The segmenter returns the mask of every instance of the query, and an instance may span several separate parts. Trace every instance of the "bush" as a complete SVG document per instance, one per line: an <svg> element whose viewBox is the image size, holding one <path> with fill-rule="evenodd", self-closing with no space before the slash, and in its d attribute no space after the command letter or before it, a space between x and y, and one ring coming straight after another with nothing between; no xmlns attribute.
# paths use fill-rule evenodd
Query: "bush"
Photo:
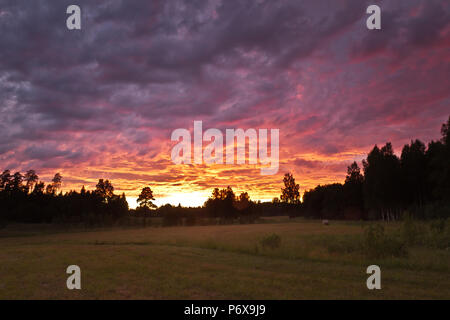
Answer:
<svg viewBox="0 0 450 320"><path fill-rule="evenodd" d="M423 221L415 221L411 219L407 218L404 222L400 230L400 236L406 244L411 245L420 245L435 248L445 249L450 247L450 227L446 220L441 218L441 219L434 220L430 223L427 229L427 224Z"/></svg>
<svg viewBox="0 0 450 320"><path fill-rule="evenodd" d="M433 204L429 204L424 207L424 218L427 219L433 219L449 217L450 215L450 204L448 203L431 203Z"/></svg>
<svg viewBox="0 0 450 320"><path fill-rule="evenodd" d="M401 228L401 237L405 243L409 245L413 245L424 244L427 231L426 230L424 226L416 223L410 218L406 218Z"/></svg>
<svg viewBox="0 0 450 320"><path fill-rule="evenodd" d="M430 224L430 230L428 239L427 244L434 247L441 249L446 249L450 248L450 226L448 220L442 219L434 221Z"/></svg>
<svg viewBox="0 0 450 320"><path fill-rule="evenodd" d="M274 233L273 234L265 236L264 238L260 240L260 243L263 248L275 249L280 247L281 243L281 237L278 235Z"/></svg>
<svg viewBox="0 0 450 320"><path fill-rule="evenodd" d="M430 225L431 232L442 233L446 230L445 229L447 222L445 219L440 219L438 220L432 221Z"/></svg>
<svg viewBox="0 0 450 320"><path fill-rule="evenodd" d="M361 242L357 239L354 237L350 237L346 236L348 237L338 238L337 237L331 238L326 238L324 242L329 253L334 253L347 254L355 252L359 252L363 250L361 246Z"/></svg>
<svg viewBox="0 0 450 320"><path fill-rule="evenodd" d="M391 256L394 257L399 257L406 256L407 252L406 243L400 239L394 236L387 236L384 231L384 227L379 224L375 225L371 225L365 230L365 234L363 247L364 253L368 256L372 258L382 258Z"/></svg>

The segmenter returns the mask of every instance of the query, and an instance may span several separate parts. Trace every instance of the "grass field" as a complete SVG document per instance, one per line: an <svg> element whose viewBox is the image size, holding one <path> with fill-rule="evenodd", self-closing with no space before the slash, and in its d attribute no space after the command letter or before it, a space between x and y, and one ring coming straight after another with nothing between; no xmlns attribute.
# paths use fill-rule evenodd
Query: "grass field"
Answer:
<svg viewBox="0 0 450 320"><path fill-rule="evenodd" d="M26 228L10 226L0 231L0 299L280 299L450 299L450 252L447 248L439 249L420 246L410 246L407 256L397 257L371 258L359 251L345 249L346 244L363 242L364 227L359 222L333 222L327 227L319 221L293 220L276 218L259 224L239 225L181 227L155 227L136 229L123 229L55 232L51 229L39 229L35 226ZM66 286L66 267L73 264L80 266L82 274L82 290L68 290ZM368 290L366 286L366 267L375 263L381 267L381 290ZM281 237L281 245L276 248L263 247L261 240L271 233ZM384 224L388 233L396 229L397 223Z"/></svg>

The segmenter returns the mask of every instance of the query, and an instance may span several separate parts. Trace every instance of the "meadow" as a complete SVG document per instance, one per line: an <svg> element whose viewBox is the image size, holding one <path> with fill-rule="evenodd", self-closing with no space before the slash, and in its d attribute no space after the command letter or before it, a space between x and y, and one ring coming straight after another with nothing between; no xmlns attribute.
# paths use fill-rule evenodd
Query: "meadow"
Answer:
<svg viewBox="0 0 450 320"><path fill-rule="evenodd" d="M448 223L443 225L435 222L389 223L331 221L329 225L322 225L321 221L278 217L264 219L255 224L101 229L97 230L63 230L47 225L10 225L0 231L0 299L450 299L450 250L448 246ZM67 290L66 285L66 267L73 264L81 267L82 290ZM381 290L368 290L366 286L366 267L373 264L381 267ZM428 230L439 230L436 234Z"/></svg>

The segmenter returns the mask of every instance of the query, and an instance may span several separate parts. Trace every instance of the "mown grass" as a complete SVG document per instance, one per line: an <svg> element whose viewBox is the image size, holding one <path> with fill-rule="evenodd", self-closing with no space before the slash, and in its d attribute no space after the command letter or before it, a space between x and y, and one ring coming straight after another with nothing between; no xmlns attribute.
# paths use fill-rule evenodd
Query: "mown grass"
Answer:
<svg viewBox="0 0 450 320"><path fill-rule="evenodd" d="M450 299L450 251L442 243L446 233L433 233L441 227L417 222L414 227L398 223L382 224L383 231L374 242L377 254L368 254L367 247L369 225L360 223L334 222L324 227L319 221L274 219L269 223L246 225L235 225L99 230L88 232L42 233L38 230L23 232L13 228L0 231L0 299L136 299L376 299ZM66 290L66 267L72 264L80 265L82 272L82 291ZM382 289L373 291L366 289L366 267L371 264L380 265L382 272ZM405 243L406 254L397 254L396 249L388 249L388 254L383 254L383 246L389 246L392 239ZM411 239L403 235L405 228L416 229L417 234Z"/></svg>

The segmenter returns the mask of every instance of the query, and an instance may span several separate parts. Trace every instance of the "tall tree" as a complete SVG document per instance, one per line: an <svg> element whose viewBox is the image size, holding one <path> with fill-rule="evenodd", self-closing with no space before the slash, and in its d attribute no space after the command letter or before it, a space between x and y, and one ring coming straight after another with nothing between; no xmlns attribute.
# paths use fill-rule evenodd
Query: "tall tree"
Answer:
<svg viewBox="0 0 450 320"><path fill-rule="evenodd" d="M250 197L247 192L243 192L237 197L236 202L236 204L235 205L238 210L243 210L247 208L251 205Z"/></svg>
<svg viewBox="0 0 450 320"><path fill-rule="evenodd" d="M401 199L400 188L400 161L393 151L392 144L389 142L380 149L375 145L371 152L368 154L367 159L363 161L365 181L364 186L364 191L365 203L368 209L377 214L383 219L389 220L398 217L400 210L400 206L399 199Z"/></svg>
<svg viewBox="0 0 450 320"><path fill-rule="evenodd" d="M35 183L32 193L35 195L42 195L44 192L45 185L44 182L40 181L40 182Z"/></svg>
<svg viewBox="0 0 450 320"><path fill-rule="evenodd" d="M237 214L235 206L236 202L236 197L234 192L230 186L226 187L228 188L220 189L216 188L214 189L210 198L208 198L204 205L211 216L215 217L219 217L223 218L228 219L234 218Z"/></svg>
<svg viewBox="0 0 450 320"><path fill-rule="evenodd" d="M364 216L364 203L363 192L364 176L361 174L360 169L357 163L353 162L347 169L347 174L343 190L346 210L353 213L353 217L358 216L362 219Z"/></svg>
<svg viewBox="0 0 450 320"><path fill-rule="evenodd" d="M425 151L425 144L418 139L403 147L400 159L401 171L402 175L401 179L403 184L401 190L403 192L402 199L406 207L414 204L419 207L424 206L426 187L426 167L427 167Z"/></svg>
<svg viewBox="0 0 450 320"><path fill-rule="evenodd" d="M446 123L442 124L441 131L442 136L441 141L443 144L447 146L447 148L450 148L450 115Z"/></svg>
<svg viewBox="0 0 450 320"><path fill-rule="evenodd" d="M60 173L56 173L53 178L52 181L53 188L55 193L60 189L62 181L62 177Z"/></svg>
<svg viewBox="0 0 450 320"><path fill-rule="evenodd" d="M295 179L291 173L286 173L283 179L284 186L285 187L281 189L281 194L280 198L283 202L288 203L294 204L299 203L300 199L300 195L299 191L300 187L299 184L296 184Z"/></svg>
<svg viewBox="0 0 450 320"><path fill-rule="evenodd" d="M431 192L430 198L434 201L450 203L450 160L450 116L448 121L442 125L441 130L442 137L440 141L433 141L428 144L428 148L426 154L428 169L427 180L430 186Z"/></svg>
<svg viewBox="0 0 450 320"><path fill-rule="evenodd" d="M15 172L12 178L11 185L12 183L12 190L15 191L23 191L23 175L19 172Z"/></svg>
<svg viewBox="0 0 450 320"><path fill-rule="evenodd" d="M141 208L146 208L150 209L152 208L156 208L156 206L157 205L153 204L152 200L155 200L153 193L150 187L144 187L141 192L137 200L137 202Z"/></svg>
<svg viewBox="0 0 450 320"><path fill-rule="evenodd" d="M212 193L212 197L213 201L215 199L219 199L220 197L220 192L219 188L215 187L217 188L214 188Z"/></svg>
<svg viewBox="0 0 450 320"><path fill-rule="evenodd" d="M12 176L11 175L10 170L4 170L2 174L0 176L0 190L4 190L8 191L10 189L11 185Z"/></svg>
<svg viewBox="0 0 450 320"><path fill-rule="evenodd" d="M364 180L364 176L361 174L360 169L357 163L355 162L354 162L349 166L347 168L347 175L345 181L345 183L356 184L362 184Z"/></svg>
<svg viewBox="0 0 450 320"><path fill-rule="evenodd" d="M104 201L107 201L113 197L114 193L114 188L109 180L99 179L99 180L96 186L96 194L100 196Z"/></svg>
<svg viewBox="0 0 450 320"><path fill-rule="evenodd" d="M39 179L35 171L33 170L28 170L24 176L24 180L26 183L26 187L28 191L28 192L32 192L34 187L38 180Z"/></svg>

